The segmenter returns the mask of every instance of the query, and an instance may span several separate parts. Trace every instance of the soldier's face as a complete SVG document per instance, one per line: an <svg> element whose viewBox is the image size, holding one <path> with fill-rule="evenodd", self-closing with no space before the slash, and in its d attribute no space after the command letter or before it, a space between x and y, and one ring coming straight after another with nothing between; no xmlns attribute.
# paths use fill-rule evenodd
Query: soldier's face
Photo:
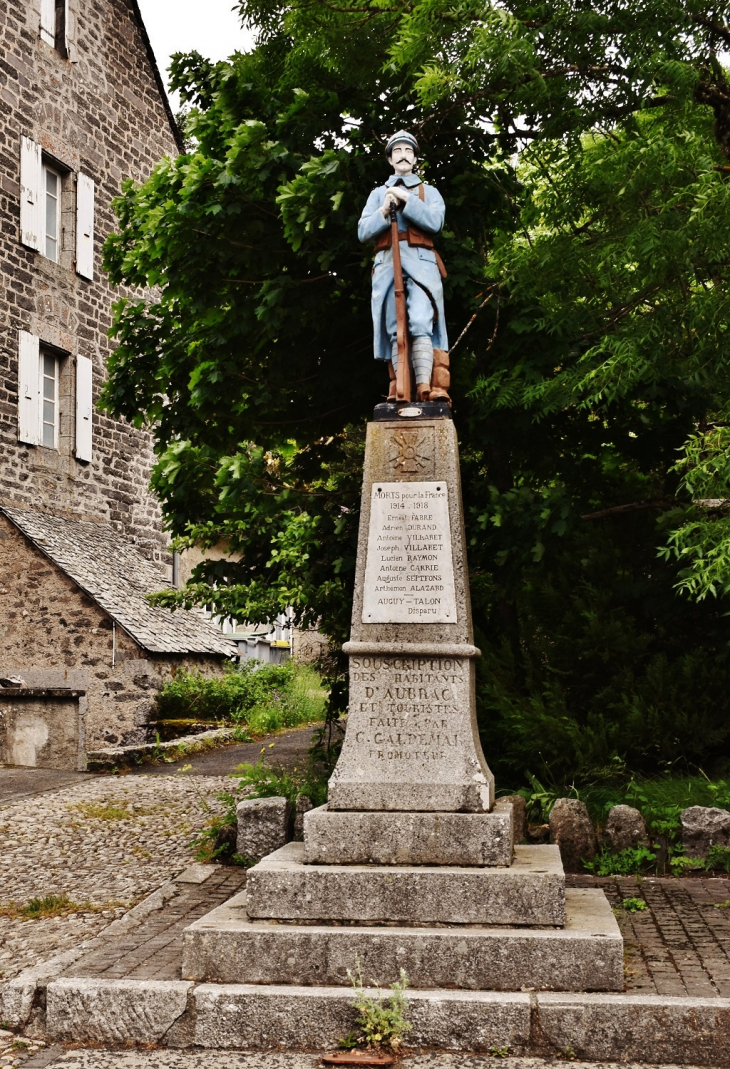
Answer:
<svg viewBox="0 0 730 1069"><path fill-rule="evenodd" d="M408 142L397 142L393 147L391 151L391 164L396 174L403 175L411 173L415 164L415 153L413 148Z"/></svg>

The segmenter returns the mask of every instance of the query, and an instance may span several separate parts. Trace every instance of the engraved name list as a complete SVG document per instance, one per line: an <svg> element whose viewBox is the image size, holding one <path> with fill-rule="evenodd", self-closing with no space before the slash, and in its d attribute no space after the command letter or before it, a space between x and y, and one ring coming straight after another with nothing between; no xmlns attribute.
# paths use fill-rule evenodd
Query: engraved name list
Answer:
<svg viewBox="0 0 730 1069"><path fill-rule="evenodd" d="M381 482L373 484L365 576L362 621L367 623L456 623L456 609L447 486L445 482Z"/></svg>

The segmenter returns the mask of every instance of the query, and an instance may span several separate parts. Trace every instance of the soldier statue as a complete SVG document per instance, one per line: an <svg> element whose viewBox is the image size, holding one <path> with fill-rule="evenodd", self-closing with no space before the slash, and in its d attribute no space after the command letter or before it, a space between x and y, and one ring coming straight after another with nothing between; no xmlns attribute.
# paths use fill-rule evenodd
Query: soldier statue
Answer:
<svg viewBox="0 0 730 1069"><path fill-rule="evenodd" d="M385 152L395 174L371 193L359 221L358 234L361 243L376 242L372 281L372 307L375 359L389 362L390 386L388 401L411 401L410 365L413 369L417 401L449 401L448 389L450 382L447 333L444 312L442 279L447 274L433 240L443 227L445 210L443 198L433 186L423 183L414 171L419 149L416 137L402 129L389 138Z"/></svg>

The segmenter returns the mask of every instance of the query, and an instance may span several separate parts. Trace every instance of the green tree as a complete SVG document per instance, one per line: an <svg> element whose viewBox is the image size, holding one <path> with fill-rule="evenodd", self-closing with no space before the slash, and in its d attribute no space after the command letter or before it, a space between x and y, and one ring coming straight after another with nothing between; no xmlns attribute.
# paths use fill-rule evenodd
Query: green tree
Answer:
<svg viewBox="0 0 730 1069"><path fill-rule="evenodd" d="M188 589L165 600L214 603L220 612L260 621L293 604L299 621L319 621L337 643L348 634L365 420L385 386L382 368L372 366L369 303L370 252L356 244L356 222L367 193L385 172L382 144L395 127L409 125L424 143L424 175L444 193L449 213L440 246L449 271L445 295L452 339L471 324L454 353L455 413L461 438L475 618L484 652L479 698L490 762L507 775L528 768L562 778L630 765L650 769L684 755L695 762L730 749L728 627L718 603L678 596L677 582L693 596L723 592L730 569L723 511L697 502L726 497L725 412L730 395L725 356L728 227L726 110L730 92L717 52L730 38L723 8L651 0L642 6L465 2L368 0L296 5L245 1L240 12L260 32L255 50L213 66L196 54L174 58L173 80L190 112L186 133L194 149L174 161L164 160L143 187L127 183L116 205L121 225L105 246L106 266L117 284L158 287L152 298L120 300L112 327L118 340L103 401L112 412L155 424L159 457L153 478L171 531L182 540L211 546L224 538L242 559L200 565Z"/></svg>

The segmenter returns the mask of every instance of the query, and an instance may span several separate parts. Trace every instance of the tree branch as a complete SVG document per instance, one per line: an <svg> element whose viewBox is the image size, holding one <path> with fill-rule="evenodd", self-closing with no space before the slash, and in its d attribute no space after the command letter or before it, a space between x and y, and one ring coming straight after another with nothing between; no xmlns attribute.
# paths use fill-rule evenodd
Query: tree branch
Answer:
<svg viewBox="0 0 730 1069"><path fill-rule="evenodd" d="M647 502L635 502L612 507L581 516L582 521L589 521L598 520L614 516L623 515L647 509L656 509L669 508L674 506L678 503L676 499L660 499Z"/></svg>

